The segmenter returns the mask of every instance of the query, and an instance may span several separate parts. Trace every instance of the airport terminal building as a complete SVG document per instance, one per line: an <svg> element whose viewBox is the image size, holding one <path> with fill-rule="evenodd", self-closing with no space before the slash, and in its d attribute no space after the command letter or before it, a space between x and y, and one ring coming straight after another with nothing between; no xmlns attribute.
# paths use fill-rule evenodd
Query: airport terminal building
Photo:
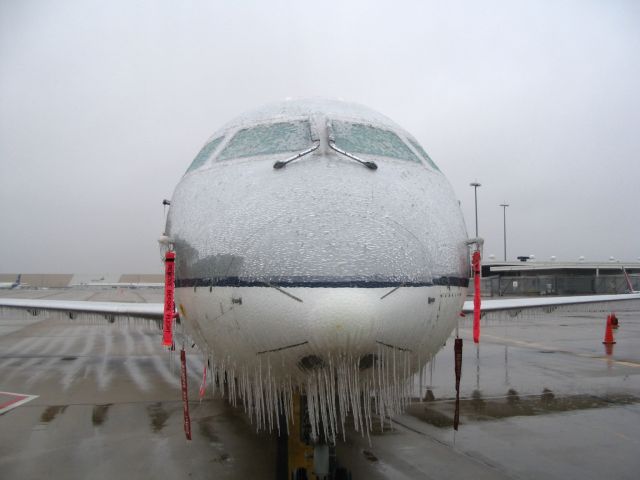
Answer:
<svg viewBox="0 0 640 480"><path fill-rule="evenodd" d="M525 261L506 262L490 260L482 265L482 294L486 297L513 296L567 295L614 294L640 290L640 262L575 262L539 261L530 259ZM164 281L163 274L122 274L21 274L21 281L26 288L104 287L135 287L137 283L141 286L160 286ZM18 274L11 273L0 273L0 282L14 282Z"/></svg>
<svg viewBox="0 0 640 480"><path fill-rule="evenodd" d="M581 262L537 261L528 259L524 261L506 262L489 261L482 266L482 290L483 296L493 297L500 296L612 294L625 293L631 290L640 290L640 262Z"/></svg>

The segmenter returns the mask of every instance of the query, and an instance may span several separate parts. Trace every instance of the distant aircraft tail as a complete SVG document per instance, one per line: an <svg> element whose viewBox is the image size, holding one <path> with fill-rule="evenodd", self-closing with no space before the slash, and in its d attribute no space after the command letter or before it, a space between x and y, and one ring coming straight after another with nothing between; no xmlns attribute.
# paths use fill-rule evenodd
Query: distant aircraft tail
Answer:
<svg viewBox="0 0 640 480"><path fill-rule="evenodd" d="M21 274L18 274L17 278L12 287L13 289L21 284Z"/></svg>

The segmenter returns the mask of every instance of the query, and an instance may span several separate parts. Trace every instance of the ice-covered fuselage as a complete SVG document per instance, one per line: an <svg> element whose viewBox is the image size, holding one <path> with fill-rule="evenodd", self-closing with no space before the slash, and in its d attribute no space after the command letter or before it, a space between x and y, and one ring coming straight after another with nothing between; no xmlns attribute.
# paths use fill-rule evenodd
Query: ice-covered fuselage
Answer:
<svg viewBox="0 0 640 480"><path fill-rule="evenodd" d="M218 367L255 385L264 370L276 385L307 385L310 374L346 363L352 364L357 376L364 378L376 369L386 351L402 352L405 376L429 359L442 345L454 327L466 293L468 274L467 236L458 203L446 178L416 147L415 140L388 119L362 107L340 102L286 102L248 115L230 124L215 135L209 158L184 176L173 196L166 230L176 250L176 304L190 333ZM273 164L291 157L297 151L228 158L227 150L236 148L234 137L247 137L253 127L299 121L311 129L310 143L319 148L278 170ZM372 142L397 142L377 132L392 132L405 146L380 147L382 154L401 150L402 159L362 152L364 139L342 138L339 146L367 161L375 161L379 169L373 170L332 149L328 143L340 134L370 136Z"/></svg>

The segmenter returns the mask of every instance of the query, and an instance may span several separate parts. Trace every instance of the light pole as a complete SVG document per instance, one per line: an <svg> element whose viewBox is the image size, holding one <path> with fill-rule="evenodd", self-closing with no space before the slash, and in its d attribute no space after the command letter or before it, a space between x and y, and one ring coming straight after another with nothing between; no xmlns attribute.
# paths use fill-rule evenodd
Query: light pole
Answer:
<svg viewBox="0 0 640 480"><path fill-rule="evenodd" d="M477 197L477 188L481 186L481 184L476 181L469 184L474 187L475 208L475 236L477 239L478 235L478 218Z"/></svg>
<svg viewBox="0 0 640 480"><path fill-rule="evenodd" d="M509 204L504 203L499 205L504 208L503 209L503 221L504 241L504 260L506 263L507 259L507 246L506 225L506 207L509 207Z"/></svg>

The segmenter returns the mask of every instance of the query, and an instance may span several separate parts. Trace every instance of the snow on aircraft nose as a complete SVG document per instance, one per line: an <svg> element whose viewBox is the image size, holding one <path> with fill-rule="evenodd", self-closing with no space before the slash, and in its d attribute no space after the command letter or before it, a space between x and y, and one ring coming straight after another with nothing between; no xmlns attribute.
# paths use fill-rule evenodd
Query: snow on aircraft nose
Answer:
<svg viewBox="0 0 640 480"><path fill-rule="evenodd" d="M375 283L385 286L394 283L424 281L430 277L428 252L423 242L409 230L388 216L378 215L360 209L338 208L333 207L296 215L282 215L275 218L244 241L241 249L244 253L243 274L249 277L272 279L274 283L293 286L371 286Z"/></svg>

